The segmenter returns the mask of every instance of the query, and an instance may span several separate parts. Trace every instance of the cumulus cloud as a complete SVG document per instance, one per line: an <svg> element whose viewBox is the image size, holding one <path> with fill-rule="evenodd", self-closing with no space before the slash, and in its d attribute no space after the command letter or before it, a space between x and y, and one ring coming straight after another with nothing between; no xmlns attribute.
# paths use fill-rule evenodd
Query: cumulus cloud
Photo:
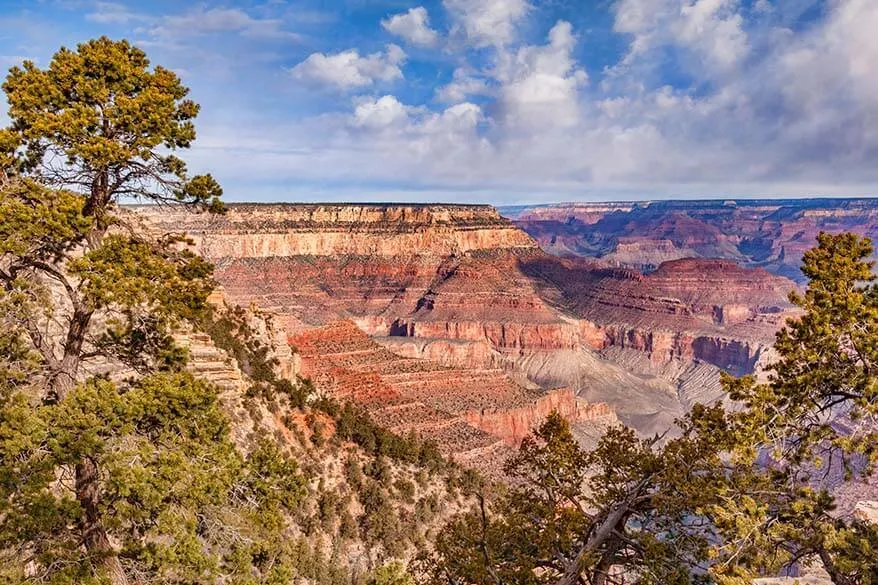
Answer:
<svg viewBox="0 0 878 585"><path fill-rule="evenodd" d="M615 14L614 28L616 32L632 35L633 39L625 61L629 63L638 58L649 58L654 50L670 46L689 52L696 58L689 63L695 65L698 73L722 72L736 66L749 52L748 36L743 28L743 21L738 0L621 0L614 6Z"/></svg>
<svg viewBox="0 0 878 585"><path fill-rule="evenodd" d="M302 62L292 68L291 73L294 78L332 86L345 91L370 86L378 82L388 82L404 77L400 66L405 62L406 54L399 46L390 43L385 51L361 56L357 50L353 49L334 54L314 53Z"/></svg>
<svg viewBox="0 0 878 585"><path fill-rule="evenodd" d="M352 122L354 126L359 128L382 129L408 124L409 119L409 108L401 103L395 96L388 95L375 99L368 99L356 106Z"/></svg>
<svg viewBox="0 0 878 585"><path fill-rule="evenodd" d="M436 98L442 102L457 103L465 101L472 96L489 95L491 91L485 78L470 68L460 67L454 70L452 81L445 85L438 87L436 91Z"/></svg>
<svg viewBox="0 0 878 585"><path fill-rule="evenodd" d="M565 21L560 21L550 30L547 45L522 47L513 55L502 55L496 74L502 85L500 102L508 124L529 129L573 125L578 121L580 104L578 89L587 82L588 77L585 71L577 67L572 52L576 43L571 24Z"/></svg>
<svg viewBox="0 0 878 585"><path fill-rule="evenodd" d="M429 17L426 8L422 7L410 8L406 13L394 15L387 19L381 21L382 27L389 32L404 39L410 43L416 45L428 47L435 45L438 39L438 33L429 26Z"/></svg>
<svg viewBox="0 0 878 585"><path fill-rule="evenodd" d="M525 0L443 0L443 5L460 26L470 42L477 47L500 46L508 44L516 38L516 26L531 9L530 4Z"/></svg>
<svg viewBox="0 0 878 585"><path fill-rule="evenodd" d="M434 112L424 107L412 106L401 103L397 97L392 95L387 95L377 98L366 98L359 100L349 121L349 125L354 128L384 131L391 130L416 135L446 136L464 134L472 134L484 118L482 110L478 105L467 102L453 105L440 112Z"/></svg>
<svg viewBox="0 0 878 585"><path fill-rule="evenodd" d="M127 24L133 21L143 20L143 16L132 11L122 4L100 1L94 4L93 11L86 14L86 19L95 22L103 24Z"/></svg>

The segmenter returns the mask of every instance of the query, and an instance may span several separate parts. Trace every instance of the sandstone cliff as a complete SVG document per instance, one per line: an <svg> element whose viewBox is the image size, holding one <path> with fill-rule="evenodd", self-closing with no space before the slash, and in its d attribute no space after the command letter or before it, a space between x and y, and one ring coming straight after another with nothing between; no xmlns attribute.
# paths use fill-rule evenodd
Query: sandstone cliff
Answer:
<svg viewBox="0 0 878 585"><path fill-rule="evenodd" d="M280 205L232 205L227 213L220 217L177 210L165 211L153 219L156 226L167 231L184 231L193 238L199 251L211 258L266 258L270 257L359 255L372 256L429 255L442 257L477 250L514 247L536 248L535 242L489 206L469 205L393 205L371 204L341 205Z"/></svg>
<svg viewBox="0 0 878 585"><path fill-rule="evenodd" d="M400 433L414 431L436 440L446 452L465 462L492 453L505 453L504 445L514 446L553 410L557 410L573 423L611 417L612 413L606 404L587 404L577 398L571 389L561 388L546 392L517 384L499 368L454 368L423 359L402 357L389 351L371 339L350 321L341 321L295 335L290 340L301 354L302 374L312 378L320 388L339 398L350 398L367 408L377 422Z"/></svg>

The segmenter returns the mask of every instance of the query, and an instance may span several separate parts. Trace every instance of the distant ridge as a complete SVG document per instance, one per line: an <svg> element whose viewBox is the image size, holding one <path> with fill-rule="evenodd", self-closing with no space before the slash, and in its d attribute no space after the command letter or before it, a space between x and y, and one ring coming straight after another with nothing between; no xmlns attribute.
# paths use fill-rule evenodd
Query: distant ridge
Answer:
<svg viewBox="0 0 878 585"><path fill-rule="evenodd" d="M669 209L750 207L791 207L795 208L826 207L844 208L861 206L878 209L878 197L868 197L833 198L829 197L772 199L666 199L654 200L561 202L540 204L506 205L497 206L498 211L504 216L514 220L523 212L534 209L597 208L614 208L622 210L629 210L637 208L665 208Z"/></svg>
<svg viewBox="0 0 878 585"><path fill-rule="evenodd" d="M824 198L666 200L631 202L583 202L501 207L499 212L530 234L545 250L557 255L596 258L612 265L648 272L655 270L661 263L682 258L712 258L730 260L748 267L759 267L803 284L804 276L799 269L803 252L816 245L818 233L851 231L874 239L878 238L878 197Z"/></svg>

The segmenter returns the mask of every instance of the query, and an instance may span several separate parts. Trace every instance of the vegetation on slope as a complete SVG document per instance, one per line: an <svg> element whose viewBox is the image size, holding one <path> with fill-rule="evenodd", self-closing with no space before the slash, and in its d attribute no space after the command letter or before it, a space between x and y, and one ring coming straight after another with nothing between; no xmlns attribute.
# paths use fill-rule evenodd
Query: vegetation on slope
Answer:
<svg viewBox="0 0 878 585"><path fill-rule="evenodd" d="M185 323L208 329L247 370L253 413L281 398L289 416L304 411L316 431L315 409L305 406L310 387L278 378L265 350L247 337L235 315L217 317L205 302L213 286L210 265L181 246L181 236L152 236L129 224L117 208L121 197L180 204L221 213L220 188L209 176L188 176L185 163L173 153L192 144L197 105L185 98L187 91L169 69L151 67L141 49L103 38L57 53L45 71L28 62L11 70L5 85L12 125L0 134L0 285L0 581L12 583L288 583L298 579L322 583L355 583L374 578L366 571L422 542L427 525L447 503L448 487L429 472L441 466L431 445L390 435L359 412L328 403L323 408L337 418L334 442L320 449L317 432L300 445L315 451L295 460L293 445L278 441L272 432L259 432L246 447L232 442L228 413L216 388L186 372L187 351L175 345L172 332ZM346 541L369 558L363 563L339 563ZM328 463L344 466L344 479L328 486ZM397 564L376 573L375 580L398 578ZM390 464L388 458L424 463L428 469ZM366 447L341 449L346 437Z"/></svg>

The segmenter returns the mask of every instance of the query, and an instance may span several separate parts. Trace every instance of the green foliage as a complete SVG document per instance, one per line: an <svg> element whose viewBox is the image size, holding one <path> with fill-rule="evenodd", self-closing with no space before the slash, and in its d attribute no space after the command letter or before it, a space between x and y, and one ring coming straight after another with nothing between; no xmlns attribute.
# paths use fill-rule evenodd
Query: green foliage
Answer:
<svg viewBox="0 0 878 585"><path fill-rule="evenodd" d="M228 437L226 422L218 404L214 390L187 374L160 374L146 377L129 386L120 386L100 377L78 387L57 403L30 405L20 393L5 401L0 409L0 477L4 478L0 490L0 548L22 565L30 560L39 568L32 581L72 582L96 576L91 557L80 548L79 526L84 512L77 498L73 478L65 475L86 458L100 470L100 477L93 488L99 492L99 511L108 534L119 546L119 557L130 566L162 576L166 571L199 573L207 562L206 553L189 545L196 538L197 514L206 507L220 504L241 472L242 463Z"/></svg>
<svg viewBox="0 0 878 585"><path fill-rule="evenodd" d="M817 247L804 254L803 271L810 279L805 295L792 294L791 300L805 311L801 318L790 322L778 333L775 347L780 359L771 366L772 376L769 382L760 384L752 377L724 381L731 397L744 403L746 409L734 417L740 437L734 453L742 464L736 471L730 492L712 514L727 543L718 549L717 577L734 584L761 573L770 573L801 560L819 559L836 583L847 585L872 584L878 571L878 527L853 519L839 518L824 478L843 473L846 479L871 475L878 451L878 427L874 424L878 409L878 377L874 374L878 355L878 287L874 283L871 241L852 234L820 234Z"/></svg>
<svg viewBox="0 0 878 585"><path fill-rule="evenodd" d="M182 357L167 334L179 319L190 319L201 309L212 286L209 264L182 247L180 237L151 238L129 225L116 207L121 198L139 198L153 202L172 201L219 210L221 190L209 176L188 178L184 162L169 152L189 147L196 136L193 123L199 107L185 97L188 91L171 70L151 67L143 51L125 42L103 38L80 44L76 51L61 49L43 70L31 62L12 68L3 86L7 98L11 125L0 133L0 241L0 284L4 311L16 311L17 329L39 355L48 384L45 394L59 397L73 389L83 363L97 358L117 360L141 373L178 367ZM46 322L69 323L66 331L50 336L44 334Z"/></svg>
<svg viewBox="0 0 878 585"><path fill-rule="evenodd" d="M281 512L293 510L306 494L305 481L299 472L297 463L281 452L275 441L262 439L247 459L247 476L242 486L249 499L258 503L259 511L265 517L272 515L279 518Z"/></svg>
<svg viewBox="0 0 878 585"><path fill-rule="evenodd" d="M877 446L875 433L866 433L856 437L841 437L829 426L826 414L844 411L854 421L878 415L878 378L874 374L878 361L878 286L874 285L873 262L866 260L872 255L872 244L868 239L849 234L835 235L820 233L818 247L807 252L803 259L803 271L810 279L805 295L792 294L791 300L806 312L801 318L790 322L778 333L775 348L782 358L772 365L773 377L769 384L756 385L752 378L730 387L732 397L745 403L753 416L766 412L772 418L754 422L754 430L762 430L764 441L772 441L769 433L784 434L789 439L782 455L799 463L813 455L813 448L828 439L845 450L874 458Z"/></svg>
<svg viewBox="0 0 878 585"><path fill-rule="evenodd" d="M259 341L254 330L248 323L246 310L238 306L218 310L209 304L200 314L197 321L197 326L208 334L216 345L230 354L238 362L240 369L254 382L247 391L247 395L252 398L258 397L272 403L278 395L285 396L292 408L302 408L308 403L315 391L310 381L301 380L296 385L277 375L276 368L279 364L276 358L269 357L270 348Z"/></svg>
<svg viewBox="0 0 878 585"><path fill-rule="evenodd" d="M683 435L659 447L656 441L639 439L628 428L611 428L592 452L584 452L574 438L566 421L553 412L507 463L507 472L514 480L511 487L481 496L479 506L452 521L439 535L436 545L438 556L427 568L427 573L435 582L535 584L542 583L603 583L621 571L635 584L685 584L702 582L712 535L700 510L723 483L714 472L722 466L720 454L727 445L727 433L701 433L702 419L721 417L721 410L700 408L683 422Z"/></svg>
<svg viewBox="0 0 878 585"><path fill-rule="evenodd" d="M368 413L349 402L340 407L330 399L324 398L314 404L315 408L321 409L334 418L336 425L336 433L339 438L352 442L363 448L368 453L381 457L388 457L394 460L417 465L437 471L448 466L435 443L421 438L413 434L407 437L403 437L389 431L374 423Z"/></svg>
<svg viewBox="0 0 878 585"><path fill-rule="evenodd" d="M220 188L210 176L191 177L173 151L190 146L196 135L192 122L198 110L174 73L160 67L151 69L143 52L128 43L102 38L56 54L45 71L30 62L12 70L5 83L11 126L0 132L0 480L0 583L121 584L132 582L195 583L288 583L302 572L285 532L306 488L295 462L270 442L262 442L244 459L230 441L228 425L214 388L182 371L186 352L174 344L171 332L180 322L201 320L212 286L211 265L187 250L184 237L155 237L141 231L117 205L121 198L186 204L220 211ZM271 381L271 365L262 353L261 375ZM86 367L113 372L114 377L85 375Z"/></svg>
<svg viewBox="0 0 878 585"><path fill-rule="evenodd" d="M90 220L82 215L85 198L69 191L48 189L31 180L22 179L8 182L0 191L3 195L0 199L0 256L10 255L35 261L54 262L62 259L64 255L83 240L91 225Z"/></svg>
<svg viewBox="0 0 878 585"><path fill-rule="evenodd" d="M107 204L121 196L207 205L220 210L221 189L209 175L188 177L185 164L173 151L191 146L196 134L193 122L199 111L198 105L186 98L188 92L174 72L159 66L152 68L144 52L126 41L114 41L103 37L77 45L76 52L63 48L54 55L46 69L40 69L31 60L12 68L3 86L9 105L8 115L12 123L2 136L4 170L18 170L47 185L87 192L85 216L102 215Z"/></svg>
<svg viewBox="0 0 878 585"><path fill-rule="evenodd" d="M366 581L366 585L414 585L414 580L407 572L404 566L399 561L395 561L378 568L368 575Z"/></svg>

